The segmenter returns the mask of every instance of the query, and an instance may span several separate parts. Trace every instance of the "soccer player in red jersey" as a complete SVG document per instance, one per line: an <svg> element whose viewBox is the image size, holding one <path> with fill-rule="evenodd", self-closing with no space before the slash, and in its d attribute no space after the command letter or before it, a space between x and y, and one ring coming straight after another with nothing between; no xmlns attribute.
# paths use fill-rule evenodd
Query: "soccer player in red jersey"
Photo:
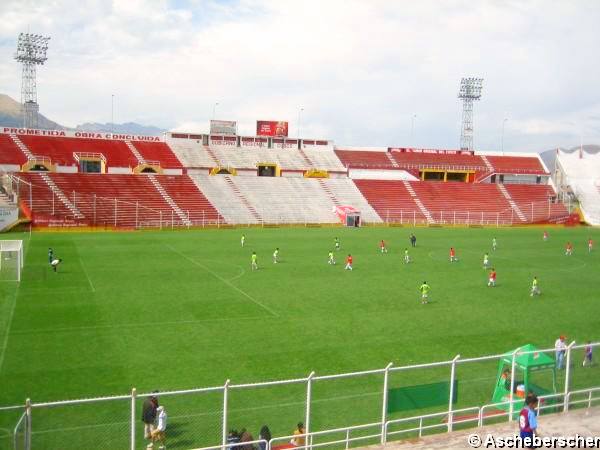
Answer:
<svg viewBox="0 0 600 450"><path fill-rule="evenodd" d="M496 276L497 276L496 272L494 268L492 268L490 273L489 276L488 283L488 287L495 287L496 285Z"/></svg>
<svg viewBox="0 0 600 450"><path fill-rule="evenodd" d="M348 254L347 258L346 259L346 263L345 270L348 270L352 271L353 269L352 265L353 263L353 258L351 254Z"/></svg>
<svg viewBox="0 0 600 450"><path fill-rule="evenodd" d="M546 231L544 231L543 236L543 240L546 241L548 240L548 232Z"/></svg>
<svg viewBox="0 0 600 450"><path fill-rule="evenodd" d="M590 237L588 240L588 252L590 252L591 254L593 247L593 241Z"/></svg>
<svg viewBox="0 0 600 450"><path fill-rule="evenodd" d="M380 243L381 254L386 253L387 253L387 250L386 245L384 240L382 239Z"/></svg>
<svg viewBox="0 0 600 450"><path fill-rule="evenodd" d="M450 262L454 262L458 261L456 257L455 249L452 247L451 246L449 254Z"/></svg>
<svg viewBox="0 0 600 450"><path fill-rule="evenodd" d="M567 242L566 246L565 255L567 256L571 256L573 248L571 243L569 242Z"/></svg>

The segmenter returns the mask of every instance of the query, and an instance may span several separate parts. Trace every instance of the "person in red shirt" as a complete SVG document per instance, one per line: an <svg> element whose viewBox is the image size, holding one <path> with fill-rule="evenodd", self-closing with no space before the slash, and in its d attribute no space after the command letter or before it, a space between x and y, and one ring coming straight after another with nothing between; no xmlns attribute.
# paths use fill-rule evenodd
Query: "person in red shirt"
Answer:
<svg viewBox="0 0 600 450"><path fill-rule="evenodd" d="M346 259L346 263L345 270L348 270L352 271L353 269L352 265L353 263L353 258L351 254L348 254L347 258Z"/></svg>
<svg viewBox="0 0 600 450"><path fill-rule="evenodd" d="M588 252L590 252L591 254L593 247L593 241L590 237L588 240Z"/></svg>
<svg viewBox="0 0 600 450"><path fill-rule="evenodd" d="M569 242L567 242L566 246L565 255L567 256L571 256L572 254L572 244Z"/></svg>
<svg viewBox="0 0 600 450"><path fill-rule="evenodd" d="M548 232L546 231L544 231L543 236L543 240L546 241L548 240Z"/></svg>
<svg viewBox="0 0 600 450"><path fill-rule="evenodd" d="M386 245L384 240L381 240L380 245L381 253L384 254L382 253L387 253L387 250Z"/></svg>
<svg viewBox="0 0 600 450"><path fill-rule="evenodd" d="M456 257L455 249L452 246L449 253L450 261L450 262L454 262L458 261Z"/></svg>
<svg viewBox="0 0 600 450"><path fill-rule="evenodd" d="M495 287L496 285L496 276L497 276L496 272L494 268L492 268L490 273L489 276L488 283L488 287Z"/></svg>

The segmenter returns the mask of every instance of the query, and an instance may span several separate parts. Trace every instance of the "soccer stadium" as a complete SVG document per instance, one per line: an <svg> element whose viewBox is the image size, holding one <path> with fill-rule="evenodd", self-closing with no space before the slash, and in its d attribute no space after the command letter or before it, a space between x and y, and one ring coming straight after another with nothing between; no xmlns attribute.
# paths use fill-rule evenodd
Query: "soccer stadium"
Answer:
<svg viewBox="0 0 600 450"><path fill-rule="evenodd" d="M422 116L410 112L404 145L385 133L349 134L334 124L311 125L305 106L295 106L270 118L260 111L252 118L240 107L240 120L217 112L224 100L212 101L204 121L146 133L111 122L105 127L67 127L48 120L40 111L65 111L64 105L44 103L45 83L63 83L44 72L58 51L69 53L82 43L58 37L65 29L39 18L42 12L67 13L70 1L17 9L27 22L14 21L0 39L0 54L11 73L0 80L22 88L13 121L0 109L0 449L224 449L257 450L379 448L464 448L483 446L471 440L473 433L520 437L582 435L600 445L600 367L592 355L600 350L599 288L600 156L593 132L572 142L552 135L505 147L507 119L495 105L479 118L476 112L498 78L468 67L455 81L450 97L461 127L439 141L415 138L415 124ZM201 11L238 14L243 32L253 19L242 2L168 2L183 21ZM389 12L390 4L376 2L363 12L360 2L348 2L344 16ZM500 114L500 145L486 143L486 119ZM567 13L600 17L598 4L580 1ZM96 106L91 103L64 114L88 121ZM510 14L495 4L482 2L483 14ZM174 89L169 80L158 80L156 89ZM246 95L272 108L271 98ZM364 108L361 117L380 114L375 108ZM222 77L245 79L233 70ZM435 102L419 106L434 112Z"/></svg>

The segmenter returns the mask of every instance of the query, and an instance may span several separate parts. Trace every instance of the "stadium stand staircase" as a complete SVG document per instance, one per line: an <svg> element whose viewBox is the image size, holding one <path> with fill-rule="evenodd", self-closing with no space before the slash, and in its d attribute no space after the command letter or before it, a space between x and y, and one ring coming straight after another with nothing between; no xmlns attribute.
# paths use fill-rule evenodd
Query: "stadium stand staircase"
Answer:
<svg viewBox="0 0 600 450"><path fill-rule="evenodd" d="M403 181L403 183L415 203L424 216L427 218L428 223L434 223L433 217L418 197L411 185L408 181Z"/></svg>
<svg viewBox="0 0 600 450"><path fill-rule="evenodd" d="M203 148L214 163L217 166L221 167L222 165L221 161L213 151L210 146L203 146Z"/></svg>
<svg viewBox="0 0 600 450"><path fill-rule="evenodd" d="M50 177L47 173L43 172L40 175L40 176L48 186L50 189L67 209L69 210L76 219L82 219L85 217L75 205L68 199L64 193L56 184Z"/></svg>
<svg viewBox="0 0 600 450"><path fill-rule="evenodd" d="M298 151L302 158L309 168L315 166L307 155L302 148L299 148Z"/></svg>
<svg viewBox="0 0 600 450"><path fill-rule="evenodd" d="M394 168L396 168L400 167L398 163L396 161L390 154L389 152L385 152L386 157L387 157Z"/></svg>
<svg viewBox="0 0 600 450"><path fill-rule="evenodd" d="M516 214L519 219L524 223L527 219L517 204L515 203L510 194L505 187L504 184L496 184L499 190L506 199Z"/></svg>
<svg viewBox="0 0 600 450"><path fill-rule="evenodd" d="M261 216L238 187L233 180L231 176L225 176L225 180L236 196L241 202L250 212L253 217L260 223L262 220Z"/></svg>
<svg viewBox="0 0 600 450"><path fill-rule="evenodd" d="M138 151L131 141L127 140L124 141L126 145L130 150L136 158L141 165L144 161L145 161L143 157Z"/></svg>
<svg viewBox="0 0 600 450"><path fill-rule="evenodd" d="M333 193L325 183L322 179L317 179L317 181L322 188L326 193L329 198L334 205L339 206L341 205Z"/></svg>
<svg viewBox="0 0 600 450"><path fill-rule="evenodd" d="M27 158L28 160L33 159L34 159L34 155L33 154L29 149L21 140L16 134L10 134L11 139Z"/></svg>
<svg viewBox="0 0 600 450"><path fill-rule="evenodd" d="M183 224L187 226L191 226L192 224L188 217L175 202L172 197L168 194L154 174L147 174L148 177L154 187L163 198L167 204L169 204L175 212Z"/></svg>

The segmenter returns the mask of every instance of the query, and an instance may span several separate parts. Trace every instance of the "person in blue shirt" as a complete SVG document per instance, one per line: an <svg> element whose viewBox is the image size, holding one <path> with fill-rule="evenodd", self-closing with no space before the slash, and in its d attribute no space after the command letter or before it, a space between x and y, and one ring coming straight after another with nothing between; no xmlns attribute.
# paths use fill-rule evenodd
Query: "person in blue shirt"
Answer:
<svg viewBox="0 0 600 450"><path fill-rule="evenodd" d="M538 399L536 395L532 393L529 393L526 398L524 407L521 411L519 417L519 430L521 439L530 438L531 440L535 436L537 427L537 418L536 411L538 404ZM533 448L533 442L529 443L529 448Z"/></svg>

